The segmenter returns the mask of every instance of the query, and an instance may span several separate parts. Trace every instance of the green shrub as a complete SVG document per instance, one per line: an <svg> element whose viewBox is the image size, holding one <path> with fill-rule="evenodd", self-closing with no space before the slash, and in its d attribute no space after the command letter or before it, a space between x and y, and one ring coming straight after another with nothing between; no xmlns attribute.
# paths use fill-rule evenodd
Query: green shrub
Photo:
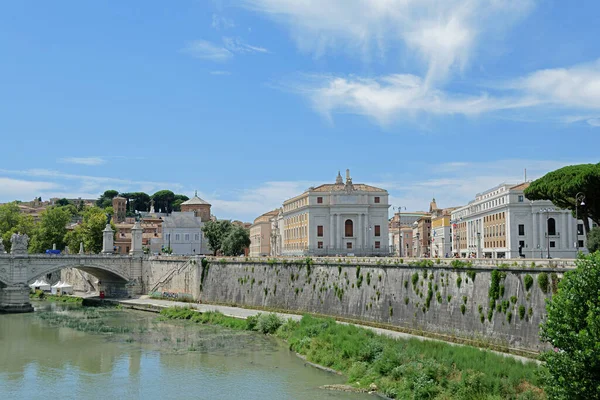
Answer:
<svg viewBox="0 0 600 400"><path fill-rule="evenodd" d="M459 275L456 280L457 287L460 288L462 283L462 279Z"/></svg>
<svg viewBox="0 0 600 400"><path fill-rule="evenodd" d="M525 316L526 310L525 306L524 305L520 305L518 309L519 316L520 320L523 320Z"/></svg>
<svg viewBox="0 0 600 400"><path fill-rule="evenodd" d="M412 279L411 277L413 288L418 283L419 277L418 273L416 272L412 275Z"/></svg>
<svg viewBox="0 0 600 400"><path fill-rule="evenodd" d="M543 272L539 274L537 279L539 287L544 293L548 293L548 287L549 283L548 274L544 272Z"/></svg>
<svg viewBox="0 0 600 400"><path fill-rule="evenodd" d="M530 290L531 286L532 286L534 281L532 276L528 274L527 274L524 279L525 288L528 292Z"/></svg>
<svg viewBox="0 0 600 400"><path fill-rule="evenodd" d="M511 296L510 300L512 304L516 304L517 300L517 296L513 296L515 295Z"/></svg>
<svg viewBox="0 0 600 400"><path fill-rule="evenodd" d="M283 320L276 314L272 313L264 314L260 313L257 317L257 320L255 325L255 329L259 332L266 334L274 334L277 330L283 323Z"/></svg>
<svg viewBox="0 0 600 400"><path fill-rule="evenodd" d="M462 314L464 315L466 310L466 308L465 304L461 304L460 309Z"/></svg>
<svg viewBox="0 0 600 400"><path fill-rule="evenodd" d="M509 311L507 315L507 322L510 324L512 320L512 312Z"/></svg>

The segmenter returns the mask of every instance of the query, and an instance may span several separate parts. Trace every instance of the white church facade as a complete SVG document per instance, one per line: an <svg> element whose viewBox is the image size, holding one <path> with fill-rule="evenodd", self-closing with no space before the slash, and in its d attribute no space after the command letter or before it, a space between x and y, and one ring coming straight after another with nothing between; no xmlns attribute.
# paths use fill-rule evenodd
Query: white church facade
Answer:
<svg viewBox="0 0 600 400"><path fill-rule="evenodd" d="M390 255L388 231L388 192L383 189L364 184L354 184L347 169L345 183L339 173L335 183L311 187L303 193L284 202L278 227L281 244L277 255L292 256L312 255L317 256L334 255L382 255Z"/></svg>

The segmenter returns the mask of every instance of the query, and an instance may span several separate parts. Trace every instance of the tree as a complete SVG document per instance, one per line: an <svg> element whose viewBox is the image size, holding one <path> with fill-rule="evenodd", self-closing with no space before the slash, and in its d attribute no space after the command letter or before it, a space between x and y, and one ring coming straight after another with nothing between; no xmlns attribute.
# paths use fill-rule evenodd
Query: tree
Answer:
<svg viewBox="0 0 600 400"><path fill-rule="evenodd" d="M119 195L118 191L114 190L106 190L99 198L96 202L96 205L101 208L105 208L112 205L112 199L117 196Z"/></svg>
<svg viewBox="0 0 600 400"><path fill-rule="evenodd" d="M173 211L181 211L181 204L190 199L186 195L178 194L176 196L175 194L175 199L173 203Z"/></svg>
<svg viewBox="0 0 600 400"><path fill-rule="evenodd" d="M73 230L67 233L65 240L70 249L78 249L80 242L83 242L85 250L92 253L99 253L102 249L103 231L106 226L106 217L105 212L103 209L96 207L89 207L84 213L82 223ZM116 232L116 228L111 221L111 228Z"/></svg>
<svg viewBox="0 0 600 400"><path fill-rule="evenodd" d="M552 344L555 350L544 353L545 369L544 379L546 392L551 399L600 399L600 324L600 253L596 252L582 257L576 262L577 266L575 270L566 272L558 287L558 291L547 303L547 319L541 326L541 338Z"/></svg>
<svg viewBox="0 0 600 400"><path fill-rule="evenodd" d="M587 247L590 252L595 252L599 250L600 250L600 227L594 227L589 233L587 237Z"/></svg>
<svg viewBox="0 0 600 400"><path fill-rule="evenodd" d="M250 243L249 231L241 226L235 225L231 225L231 227L226 235L222 240L221 249L222 253L227 256L237 256L244 253L244 248L249 247Z"/></svg>
<svg viewBox="0 0 600 400"><path fill-rule="evenodd" d="M71 218L71 211L66 207L51 207L41 213L41 218L39 222L35 227L29 248L29 252L34 253L41 253L48 249L52 249L53 244L56 244L58 250L64 250L65 244L65 236L67 232L67 225Z"/></svg>
<svg viewBox="0 0 600 400"><path fill-rule="evenodd" d="M577 205L577 216L583 220L586 236L590 230L588 218L591 218L595 223L600 224L600 164L582 164L577 165L567 166L551 172L539 179L533 181L525 191L525 196L530 200L550 200L558 207L571 210L575 217L576 197L577 193L583 193L585 197L585 205Z"/></svg>
<svg viewBox="0 0 600 400"><path fill-rule="evenodd" d="M159 209L166 213L171 213L173 210L173 203L175 199L175 196L173 192L169 190L161 190L152 195L152 199L154 200L154 204L155 210Z"/></svg>
<svg viewBox="0 0 600 400"><path fill-rule="evenodd" d="M61 206L65 206L69 204L70 204L69 200L65 198L63 198L56 201L56 205Z"/></svg>
<svg viewBox="0 0 600 400"><path fill-rule="evenodd" d="M128 199L127 209L130 214L137 210L143 212L149 212L150 208L151 197L147 194L143 192L131 192L129 193L123 193L122 196Z"/></svg>
<svg viewBox="0 0 600 400"><path fill-rule="evenodd" d="M228 221L225 220L221 221L208 221L203 225L202 230L205 236L208 241L209 246L213 252L213 255L217 255L217 252L221 250L223 240L231 229L232 224Z"/></svg>
<svg viewBox="0 0 600 400"><path fill-rule="evenodd" d="M31 237L34 227L34 222L32 216L27 216L20 213L20 210L16 202L0 205L0 233L2 236L3 243L7 252L10 252L11 246L10 239L13 233L21 233L26 234Z"/></svg>

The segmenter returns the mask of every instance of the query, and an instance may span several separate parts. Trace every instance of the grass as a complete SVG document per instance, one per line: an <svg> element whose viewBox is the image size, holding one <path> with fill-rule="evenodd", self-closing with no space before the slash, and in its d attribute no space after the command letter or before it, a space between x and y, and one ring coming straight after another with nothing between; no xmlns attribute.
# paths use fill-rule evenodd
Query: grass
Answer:
<svg viewBox="0 0 600 400"><path fill-rule="evenodd" d="M79 297L71 296L60 296L48 294L42 291L38 290L34 293L29 294L30 299L35 300L41 300L55 302L69 303L80 304L83 302L83 298Z"/></svg>
<svg viewBox="0 0 600 400"><path fill-rule="evenodd" d="M544 399L545 395L539 387L536 363L524 364L514 359L470 347L454 346L439 342L399 339L379 336L370 330L354 326L337 324L334 320L304 316L300 322L288 321L278 329L276 335L289 343L290 349L306 356L309 361L337 370L348 376L349 382L359 387L368 388L371 383L376 384L380 392L391 398L428 399L432 398L449 399Z"/></svg>
<svg viewBox="0 0 600 400"><path fill-rule="evenodd" d="M83 313L77 315L59 314L51 312L42 312L37 316L52 326L68 327L82 332L101 333L129 333L131 328L120 326L111 326L104 323L101 319L100 311L93 309L85 309Z"/></svg>

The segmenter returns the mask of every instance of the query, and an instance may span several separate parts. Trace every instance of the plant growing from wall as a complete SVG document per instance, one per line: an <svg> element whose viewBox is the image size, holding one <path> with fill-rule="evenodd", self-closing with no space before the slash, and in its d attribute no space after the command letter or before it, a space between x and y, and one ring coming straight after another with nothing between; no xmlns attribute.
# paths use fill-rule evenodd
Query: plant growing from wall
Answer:
<svg viewBox="0 0 600 400"><path fill-rule="evenodd" d="M520 320L523 320L525 316L526 310L525 306L524 305L520 305L518 309L519 316Z"/></svg>
<svg viewBox="0 0 600 400"><path fill-rule="evenodd" d="M412 276L411 278L413 287L414 290L419 280L419 276L417 272L415 272Z"/></svg>
<svg viewBox="0 0 600 400"><path fill-rule="evenodd" d="M542 292L547 293L548 293L548 287L549 283L548 274L544 272L543 272L538 275L537 282L538 280L538 285L542 291Z"/></svg>
<svg viewBox="0 0 600 400"><path fill-rule="evenodd" d="M474 282L476 274L476 271L472 270L469 270L466 272L468 277Z"/></svg>
<svg viewBox="0 0 600 400"><path fill-rule="evenodd" d="M517 300L517 296L513 296L515 295L511 296L510 300L512 304L516 304Z"/></svg>
<svg viewBox="0 0 600 400"><path fill-rule="evenodd" d="M209 270L209 262L206 258L202 258L201 263L202 268L201 272L200 281L200 291L204 290L203 289L205 280Z"/></svg>
<svg viewBox="0 0 600 400"><path fill-rule="evenodd" d="M360 265L357 265L356 268L356 277L358 280L358 276L359 278L361 268Z"/></svg>
<svg viewBox="0 0 600 400"><path fill-rule="evenodd" d="M459 275L456 280L457 287L460 289L462 283L462 279Z"/></svg>
<svg viewBox="0 0 600 400"><path fill-rule="evenodd" d="M370 272L367 272L366 278L367 284L368 285L370 285L371 280L371 276Z"/></svg>
<svg viewBox="0 0 600 400"><path fill-rule="evenodd" d="M407 297L405 297L404 300L405 305L408 305L409 303L409 298Z"/></svg>
<svg viewBox="0 0 600 400"><path fill-rule="evenodd" d="M527 274L524 278L524 279L525 288L528 292L532 286L534 282L533 278L531 275Z"/></svg>
<svg viewBox="0 0 600 400"><path fill-rule="evenodd" d="M512 320L512 312L509 311L507 315L507 322L510 324Z"/></svg>
<svg viewBox="0 0 600 400"><path fill-rule="evenodd" d="M466 310L466 308L465 304L461 304L460 309L462 314L464 315Z"/></svg>
<svg viewBox="0 0 600 400"><path fill-rule="evenodd" d="M552 293L555 294L557 293L558 289L558 285L560 281L559 277L558 277L557 273L553 272L550 275L551 281L551 285Z"/></svg>

